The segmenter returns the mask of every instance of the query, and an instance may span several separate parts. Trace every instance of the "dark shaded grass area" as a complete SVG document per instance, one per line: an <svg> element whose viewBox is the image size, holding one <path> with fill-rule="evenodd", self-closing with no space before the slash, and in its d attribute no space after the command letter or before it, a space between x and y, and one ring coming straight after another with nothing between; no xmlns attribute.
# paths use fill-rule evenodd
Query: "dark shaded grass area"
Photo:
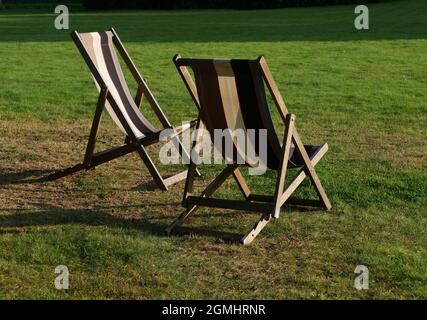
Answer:
<svg viewBox="0 0 427 320"><path fill-rule="evenodd" d="M114 25L119 31L124 41L141 42L214 42L257 41L263 42L280 41L315 41L403 39L425 39L427 34L425 23L427 15L427 5L425 1L414 0L386 3L370 4L370 31L360 32L355 29L353 23L355 17L354 6L332 6L325 10L315 7L252 11L214 10L184 11L127 11L70 12L70 29L77 29L81 31L89 31L107 29ZM53 25L54 14L50 12L27 15L24 11L17 13L3 9L0 13L0 41L69 41L68 31L54 32Z"/></svg>

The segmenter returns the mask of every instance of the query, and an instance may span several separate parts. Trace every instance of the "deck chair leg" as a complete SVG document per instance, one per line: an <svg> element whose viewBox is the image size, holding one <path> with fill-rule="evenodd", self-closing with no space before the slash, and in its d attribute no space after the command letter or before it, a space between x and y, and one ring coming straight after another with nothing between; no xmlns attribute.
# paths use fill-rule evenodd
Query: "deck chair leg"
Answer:
<svg viewBox="0 0 427 320"><path fill-rule="evenodd" d="M108 89L102 88L100 92L97 104L93 121L86 150L83 163L84 165L89 166L91 162L95 147L96 137L101 119L103 110L107 97L108 93Z"/></svg>
<svg viewBox="0 0 427 320"><path fill-rule="evenodd" d="M90 168L92 159L94 153L96 138L97 133L101 119L103 110L108 93L108 89L104 87L101 90L98 99L93 120L85 153L84 157L83 162L68 168L60 170L40 179L40 182L49 181L53 181L75 173L83 170L87 170Z"/></svg>
<svg viewBox="0 0 427 320"><path fill-rule="evenodd" d="M182 202L182 206L186 207L186 198L192 194L193 189L193 185L194 177L196 173L196 164L193 162L191 162L189 166L189 168L187 172L187 177L184 189L183 197Z"/></svg>
<svg viewBox="0 0 427 320"><path fill-rule="evenodd" d="M227 166L204 190L201 195L203 197L208 197L214 193L225 181L234 171L239 165L235 164ZM190 205L192 206L187 206L186 210L166 228L166 234L170 235L174 228L179 226L183 224L185 220L189 218L199 207L196 205ZM190 186L186 186L186 191L187 195L191 187L192 190L192 181ZM183 203L186 204L185 200L184 198ZM191 177L189 174L189 180ZM194 178L194 173L193 176Z"/></svg>
<svg viewBox="0 0 427 320"><path fill-rule="evenodd" d="M190 165L186 165L189 167L187 169L167 178L164 179L164 184L168 187L183 180L187 178L190 167ZM183 159L187 158L188 159L189 157L186 151L179 141L176 137L172 138L177 140L174 143L175 147L178 149L179 153ZM195 172L193 173L197 176L201 175L198 169L194 168Z"/></svg>
<svg viewBox="0 0 427 320"><path fill-rule="evenodd" d="M181 148L185 154L185 156L189 161L189 167L192 162L200 155L200 152L202 148L203 138L202 134L203 134L204 123L201 120L200 114L197 119L197 120L195 128L196 132L196 136L194 141L189 151L190 153L189 155L186 150L184 148L180 142L180 148ZM198 177L202 175L201 174L197 168L195 173ZM180 157L184 157L183 153Z"/></svg>
<svg viewBox="0 0 427 320"><path fill-rule="evenodd" d="M172 141L177 149L180 155L183 160L188 162L188 167L185 187L184 190L184 194L182 202L183 206L185 206L184 204L187 193L191 194L194 175L198 177L201 175L194 162L195 159L198 155L198 143L200 143L202 138L199 129L203 127L203 123L201 121L199 115L196 125L195 129L196 129L197 135L195 140L190 148L190 155L186 150L182 144L177 137L174 137Z"/></svg>
<svg viewBox="0 0 427 320"><path fill-rule="evenodd" d="M166 234L169 235L172 233L174 228L178 227L184 223L197 209L197 206L193 206L189 208L188 208L183 212L182 212L180 216L173 221L165 230Z"/></svg>
<svg viewBox="0 0 427 320"><path fill-rule="evenodd" d="M183 160L188 162L189 164L187 165L189 169L191 162L190 156L189 154L177 137L175 137L171 139L175 140L173 142L180 156ZM195 173L197 177L200 177L201 175L198 169L196 167L195 171L196 169Z"/></svg>
<svg viewBox="0 0 427 320"><path fill-rule="evenodd" d="M187 207L187 205L186 200L187 196L191 195L193 190L193 184L196 167L196 164L192 162L188 170L186 182L184 189L184 193L182 203L183 206L187 208L182 212L180 216L173 221L165 230L167 235L170 235L173 229L183 224L185 220L189 218L197 209L196 205L190 206L192 207Z"/></svg>
<svg viewBox="0 0 427 320"><path fill-rule="evenodd" d="M260 219L254 226L241 240L242 244L245 245L249 245L269 222L273 219L271 214L263 214Z"/></svg>
<svg viewBox="0 0 427 320"><path fill-rule="evenodd" d="M198 172L196 166L195 159L189 155L189 165L187 173L187 177L184 189L182 202L182 206L187 207L186 200L187 196L191 195L193 190L193 185L194 177ZM197 207L193 205L192 209L187 209L176 219L173 222L166 230L166 232L168 235L171 233L172 229L180 225L195 211ZM193 143L189 154L193 155L194 152L194 157L197 157L198 154L197 149L197 144L199 141L200 136L198 135ZM196 130L200 129L202 125L199 116L197 120Z"/></svg>
<svg viewBox="0 0 427 320"><path fill-rule="evenodd" d="M279 218L281 205L280 202L280 198L283 193L286 175L289 156L292 139L293 131L294 133L294 128L295 116L292 114L287 114L285 124L285 133L283 142L283 146L281 162L279 167L278 176L274 197L273 217Z"/></svg>
<svg viewBox="0 0 427 320"><path fill-rule="evenodd" d="M199 171L195 166L191 167L192 161L192 160L186 149L184 147L178 138L178 136L174 136L171 140L174 146L178 151L179 154L181 158L184 162L188 163L187 165L188 169L172 176L166 179L164 179L164 181L167 187L178 182L183 180L187 178L187 182L188 180L188 175L191 170L191 175L196 175L197 177L201 176L200 172ZM194 141L192 149L190 151L194 148L198 140L197 138L196 141ZM198 127L200 123L198 120L197 127Z"/></svg>
<svg viewBox="0 0 427 320"><path fill-rule="evenodd" d="M136 149L141 158L149 171L154 180L156 184L160 189L165 191L169 189L168 188L164 180L161 176L159 172L152 161L145 149L141 144L136 144Z"/></svg>
<svg viewBox="0 0 427 320"><path fill-rule="evenodd" d="M280 204L281 206L289 199L292 194L303 181L307 175L303 167L298 173L290 183L287 187L285 191L283 193L280 200ZM328 147L327 143L325 143L314 157L312 158L311 163L313 167L319 162L326 153L328 149Z"/></svg>
<svg viewBox="0 0 427 320"><path fill-rule="evenodd" d="M245 199L249 199L251 195L251 192L239 168L236 168L233 173L233 176L241 192L245 198Z"/></svg>
<svg viewBox="0 0 427 320"><path fill-rule="evenodd" d="M293 136L293 139L298 150L303 160L304 164L304 169L314 185L316 191L326 210L330 210L332 206L321 183L319 178L316 172L306 151L299 135L295 132Z"/></svg>

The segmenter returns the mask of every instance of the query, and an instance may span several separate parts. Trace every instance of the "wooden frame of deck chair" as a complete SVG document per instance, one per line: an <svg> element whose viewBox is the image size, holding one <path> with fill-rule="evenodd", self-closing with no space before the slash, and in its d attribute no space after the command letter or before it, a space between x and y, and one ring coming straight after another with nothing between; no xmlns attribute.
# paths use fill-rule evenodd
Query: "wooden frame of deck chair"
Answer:
<svg viewBox="0 0 427 320"><path fill-rule="evenodd" d="M71 36L89 68L99 92L99 96L83 162L50 175L43 180L51 181L74 173L83 170L88 170L99 165L130 153L136 151L148 169L158 187L163 190L167 190L169 186L184 179L187 175L187 170L165 179L161 175L146 151L145 147L160 141L160 131L151 124L141 113L139 108L144 95L162 125L166 129L174 129L172 134L168 138L172 139L181 156L189 160L189 156L177 137L180 133L195 126L195 120L184 126L173 128L171 124L161 109L158 103L127 52L114 29L102 32L80 33L74 31ZM105 108L114 122L126 136L124 145L99 152L94 153L96 137L99 125L104 108ZM138 86L134 100L126 83L114 46L129 69Z"/></svg>
<svg viewBox="0 0 427 320"><path fill-rule="evenodd" d="M183 198L183 206L187 209L165 230L168 234L182 230L191 232L191 229L179 227L201 206L261 212L261 218L244 237L225 233L212 232L228 240L237 240L246 245L252 241L272 218L278 218L282 206L286 203L299 205L316 206L329 210L331 205L314 167L329 149L327 143L319 146L303 145L295 124L295 115L289 113L265 60L262 56L255 60L188 59L176 55L173 60L190 94L199 110L199 119L196 129L204 124L212 136L212 129L267 129L267 152L266 167L278 171L274 195L258 195L251 192L239 168L241 166L233 161L204 189L200 196L192 196L193 181L197 165L192 157L188 173ZM245 200L233 200L217 199L210 197L220 186L232 174ZM274 128L267 102L264 82L267 87L285 125L283 144L281 146ZM298 199L290 196L308 175L315 188L320 200ZM285 188L285 180L288 168L301 168L293 179ZM259 142L254 142L255 151L259 154ZM186 67L191 67L194 74L195 81ZM232 140L236 153L239 148L235 145L236 141ZM198 230L202 233L212 233L205 230ZM243 165L251 166L247 162Z"/></svg>

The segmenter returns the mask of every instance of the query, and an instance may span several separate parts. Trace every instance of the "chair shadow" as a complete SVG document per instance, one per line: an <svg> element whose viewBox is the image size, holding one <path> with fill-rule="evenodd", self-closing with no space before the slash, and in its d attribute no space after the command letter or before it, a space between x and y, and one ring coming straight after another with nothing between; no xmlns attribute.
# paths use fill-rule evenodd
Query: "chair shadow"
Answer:
<svg viewBox="0 0 427 320"><path fill-rule="evenodd" d="M169 222L163 223L157 221L158 220L168 220L172 217L155 214L146 214L145 217L128 219L119 217L106 212L106 210L117 209L126 209L130 208L141 207L140 205L114 206L105 206L93 209L69 209L52 206L48 206L41 204L34 204L38 209L33 210L29 209L1 209L0 211L14 211L15 213L11 215L0 215L0 230L0 234L17 233L25 232L25 230L17 230L17 228L36 227L51 226L68 224L71 225L104 226L114 228L132 229L160 237L168 237L165 230L169 226ZM181 226L171 234L181 236L195 235L206 236L227 242L237 243L241 242L243 235L241 234L201 228L191 226L185 227ZM233 217L234 213L230 212L202 213L204 218L223 216ZM316 209L298 207L298 211L312 211Z"/></svg>
<svg viewBox="0 0 427 320"><path fill-rule="evenodd" d="M39 203L32 204L37 209L14 209L0 208L0 211L11 211L15 214L0 215L0 228L6 228L6 230L0 230L0 234L26 232L23 230L17 230L17 228L49 226L68 224L81 224L89 226L105 226L113 228L135 229L145 233L161 237L167 237L165 230L168 226L168 223L154 222L150 220L168 220L172 217L155 214L146 214L145 217L129 219L118 217L107 212L107 210L116 209L120 210L138 207L142 209L145 206L137 205L103 206L92 209L87 209L83 208L73 209L51 206ZM54 171L54 170L33 169L19 172L13 172L0 175L0 186L35 183L40 183L46 175ZM172 234L179 235L192 235L194 234L216 238L228 242L240 242L243 235L199 228L190 226L186 227L181 227ZM205 218L214 217L228 217L232 218L235 214L234 210L227 210L220 212L203 212L200 216ZM143 191L153 191L158 188L153 181L147 181L133 188L134 190ZM286 205L285 210L297 211L307 213L318 211L318 208L314 208L292 205ZM184 210L177 202L177 215ZM162 203L156 206L164 206ZM172 204L168 202L168 207Z"/></svg>
<svg viewBox="0 0 427 320"><path fill-rule="evenodd" d="M153 191L160 190L159 188L154 181L155 180L147 180L149 181L145 181L131 188L130 187L130 191L149 192Z"/></svg>
<svg viewBox="0 0 427 320"><path fill-rule="evenodd" d="M24 184L28 184L42 182L44 177L53 172L55 170L43 169L31 169L33 170L28 170L17 172L12 172L4 174L0 174L0 186L9 185Z"/></svg>
<svg viewBox="0 0 427 320"><path fill-rule="evenodd" d="M26 209L20 210L14 210L16 214L8 215L0 215L0 228L6 228L12 230L0 230L0 233L20 233L16 228L35 227L51 226L68 224L73 225L100 226L105 226L113 228L135 229L150 234L160 236L165 236L164 231L167 225L165 224L151 222L150 218L126 219L115 216L106 212L102 209L64 209L55 207L46 208L31 210ZM156 219L166 219L166 217L156 217ZM112 207L106 207L106 209Z"/></svg>
<svg viewBox="0 0 427 320"><path fill-rule="evenodd" d="M52 182L57 180L49 180L46 178L51 174L61 170L41 169L32 169L18 172L12 172L4 174L0 174L0 186L26 184L41 183ZM158 190L158 187L154 181L154 180L147 179L147 180L135 186L130 189L132 191L139 191L143 192L148 191L154 191ZM168 177L173 175L172 174L165 177L165 178L169 178Z"/></svg>
<svg viewBox="0 0 427 320"><path fill-rule="evenodd" d="M144 232L143 233L156 236L160 238L165 238L169 237L165 231L169 224L158 223L150 221L151 218L125 219L114 216L102 210L76 209L63 209L54 207L50 209L43 209L39 211L25 210L20 210L16 213L12 215L0 215L0 234L18 234L26 232L25 228L32 227L37 227L61 225L68 225L103 226L114 228L119 228ZM171 235L183 237L195 235L205 236L226 242L235 243L241 242L242 234L199 228L198 227L178 227ZM156 215L155 220L164 219L169 219L169 217L157 217ZM105 207L105 209L113 207ZM115 208L122 208L118 206ZM20 230L17 228L24 228Z"/></svg>

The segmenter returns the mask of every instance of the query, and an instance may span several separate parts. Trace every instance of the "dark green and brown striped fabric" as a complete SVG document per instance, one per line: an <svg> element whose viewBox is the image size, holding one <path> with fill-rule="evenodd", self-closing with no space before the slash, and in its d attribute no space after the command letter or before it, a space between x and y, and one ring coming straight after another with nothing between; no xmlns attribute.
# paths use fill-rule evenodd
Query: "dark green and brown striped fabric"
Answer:
<svg viewBox="0 0 427 320"><path fill-rule="evenodd" d="M229 129L233 131L237 129L253 129L255 133L254 137L248 136L247 144L251 144L255 151L257 156L259 155L259 130L265 129L267 133L267 167L276 169L280 163L281 146L275 131L269 110L266 98L262 76L259 65L257 60L240 60L234 59L230 60L210 59L188 59L192 62L189 65L194 72L201 108L201 116L212 136L215 129ZM235 154L242 150L247 150L244 146L240 146L234 139ZM257 159L247 159L247 153L244 158L249 166Z"/></svg>

